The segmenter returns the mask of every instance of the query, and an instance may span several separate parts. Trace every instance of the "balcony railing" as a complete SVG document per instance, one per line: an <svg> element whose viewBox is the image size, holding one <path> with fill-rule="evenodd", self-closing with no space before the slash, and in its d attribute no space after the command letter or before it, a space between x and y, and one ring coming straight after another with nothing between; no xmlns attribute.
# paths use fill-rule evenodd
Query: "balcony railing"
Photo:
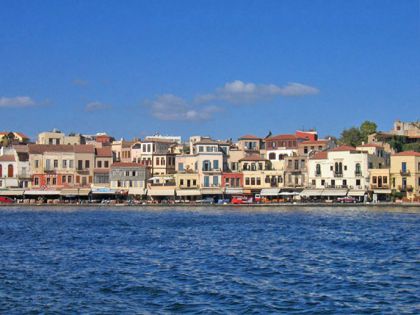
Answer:
<svg viewBox="0 0 420 315"><path fill-rule="evenodd" d="M411 174L409 170L401 170L400 173L401 176L410 176Z"/></svg>
<svg viewBox="0 0 420 315"><path fill-rule="evenodd" d="M362 172L360 172L356 171L355 174L356 177L362 177L362 175L363 177Z"/></svg>
<svg viewBox="0 0 420 315"><path fill-rule="evenodd" d="M334 172L334 177L343 177L343 173L338 173Z"/></svg>
<svg viewBox="0 0 420 315"><path fill-rule="evenodd" d="M391 187L387 184L380 184L382 185L376 184L371 184L371 188L374 189L388 189Z"/></svg>

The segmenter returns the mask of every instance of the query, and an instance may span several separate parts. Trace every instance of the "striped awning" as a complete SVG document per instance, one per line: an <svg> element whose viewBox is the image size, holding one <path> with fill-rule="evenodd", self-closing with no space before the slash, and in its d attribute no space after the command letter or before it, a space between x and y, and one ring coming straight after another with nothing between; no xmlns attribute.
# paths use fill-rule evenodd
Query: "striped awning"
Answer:
<svg viewBox="0 0 420 315"><path fill-rule="evenodd" d="M301 197L310 197L321 196L323 191L323 189L304 189L300 194Z"/></svg>
<svg viewBox="0 0 420 315"><path fill-rule="evenodd" d="M322 191L322 196L334 196L343 197L347 195L347 189L326 189Z"/></svg>
<svg viewBox="0 0 420 315"><path fill-rule="evenodd" d="M53 195L57 196L61 194L62 193L58 190L28 190L24 192L25 197L26 196L28 195L35 196L40 196Z"/></svg>
<svg viewBox="0 0 420 315"><path fill-rule="evenodd" d="M200 190L198 189L177 189L176 191L176 195L179 196L200 196L201 194Z"/></svg>
<svg viewBox="0 0 420 315"><path fill-rule="evenodd" d="M271 188L273 189L262 189L260 195L263 196L277 196L279 195L280 189L276 188Z"/></svg>
<svg viewBox="0 0 420 315"><path fill-rule="evenodd" d="M131 195L138 195L143 196L141 195L146 195L147 190L143 188L139 188L139 187L137 188L129 188L128 194Z"/></svg>
<svg viewBox="0 0 420 315"><path fill-rule="evenodd" d="M24 190L0 190L0 196L22 196L24 194Z"/></svg>
<svg viewBox="0 0 420 315"><path fill-rule="evenodd" d="M175 194L175 189L148 189L147 194L149 196L174 196Z"/></svg>
<svg viewBox="0 0 420 315"><path fill-rule="evenodd" d="M358 196L356 197L360 196L364 196L366 192L363 190L351 190L348 192L348 196L356 196L354 197Z"/></svg>
<svg viewBox="0 0 420 315"><path fill-rule="evenodd" d="M220 188L204 188L200 190L200 191L202 195L219 195L223 194L223 190Z"/></svg>

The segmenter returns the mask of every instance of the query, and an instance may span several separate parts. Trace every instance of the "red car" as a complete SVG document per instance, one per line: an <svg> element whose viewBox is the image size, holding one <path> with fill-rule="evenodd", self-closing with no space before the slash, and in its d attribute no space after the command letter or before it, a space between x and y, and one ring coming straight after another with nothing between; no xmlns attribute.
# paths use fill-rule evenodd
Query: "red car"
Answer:
<svg viewBox="0 0 420 315"><path fill-rule="evenodd" d="M0 195L0 203L13 203L13 200L9 198L5 197L1 197Z"/></svg>
<svg viewBox="0 0 420 315"><path fill-rule="evenodd" d="M252 197L240 196L234 196L231 201L232 204L246 204L251 203L253 202Z"/></svg>

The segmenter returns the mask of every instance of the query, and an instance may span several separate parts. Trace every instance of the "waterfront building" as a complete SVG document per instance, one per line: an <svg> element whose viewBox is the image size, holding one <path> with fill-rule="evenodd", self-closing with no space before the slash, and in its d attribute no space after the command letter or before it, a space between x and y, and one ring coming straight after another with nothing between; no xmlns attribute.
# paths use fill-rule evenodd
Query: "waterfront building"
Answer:
<svg viewBox="0 0 420 315"><path fill-rule="evenodd" d="M141 197L146 194L146 182L150 175L149 171L147 167L139 163L129 162L116 162L111 165L110 178L110 188L116 191L118 195L131 195Z"/></svg>
<svg viewBox="0 0 420 315"><path fill-rule="evenodd" d="M370 178L369 170L379 168L380 165L385 165L385 161L376 156L364 151L358 150L354 147L348 146L340 146L333 149L316 153L308 160L308 165L309 187L318 190L311 192L309 196L324 197L337 197L352 196L360 199L366 195L369 188ZM308 196L305 192L303 196Z"/></svg>
<svg viewBox="0 0 420 315"><path fill-rule="evenodd" d="M391 167L390 171L391 181L391 189L402 194L402 197L406 198L409 200L420 200L420 153L412 151L406 151L391 155Z"/></svg>
<svg viewBox="0 0 420 315"><path fill-rule="evenodd" d="M147 196L154 200L175 200L176 181L174 175L155 175L147 180Z"/></svg>

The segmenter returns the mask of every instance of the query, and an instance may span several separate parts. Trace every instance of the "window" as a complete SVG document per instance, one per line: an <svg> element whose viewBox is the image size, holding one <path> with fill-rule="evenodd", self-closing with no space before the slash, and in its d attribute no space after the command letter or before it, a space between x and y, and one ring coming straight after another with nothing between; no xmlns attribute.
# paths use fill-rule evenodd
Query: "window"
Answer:
<svg viewBox="0 0 420 315"><path fill-rule="evenodd" d="M270 161L271 160L275 160L276 155L274 154L276 153L270 153L269 156Z"/></svg>
<svg viewBox="0 0 420 315"><path fill-rule="evenodd" d="M37 186L39 185L39 179L40 178L36 177L34 179L34 185Z"/></svg>
<svg viewBox="0 0 420 315"><path fill-rule="evenodd" d="M402 162L402 164L401 169L403 173L406 173L407 171L407 163L406 162Z"/></svg>
<svg viewBox="0 0 420 315"><path fill-rule="evenodd" d="M252 177L251 180L251 185L255 185L256 181L255 182L255 177Z"/></svg>
<svg viewBox="0 0 420 315"><path fill-rule="evenodd" d="M204 147L203 146L199 146L199 152L204 152Z"/></svg>
<svg viewBox="0 0 420 315"><path fill-rule="evenodd" d="M325 180L321 180L321 185L324 186L325 184Z"/></svg>
<svg viewBox="0 0 420 315"><path fill-rule="evenodd" d="M105 168L109 168L109 161L104 161L104 166Z"/></svg>
<svg viewBox="0 0 420 315"><path fill-rule="evenodd" d="M360 186L361 184L361 180L360 179L356 179L356 186Z"/></svg>
<svg viewBox="0 0 420 315"><path fill-rule="evenodd" d="M48 159L46 159L46 170L50 170L51 169L50 160Z"/></svg>
<svg viewBox="0 0 420 315"><path fill-rule="evenodd" d="M49 177L47 177L46 181L47 185L50 185L51 181L51 178Z"/></svg>
<svg viewBox="0 0 420 315"><path fill-rule="evenodd" d="M35 161L35 168L39 168L39 160L35 160L34 163Z"/></svg>
<svg viewBox="0 0 420 315"><path fill-rule="evenodd" d="M73 162L73 160L69 160L69 168L73 168L74 167Z"/></svg>
<svg viewBox="0 0 420 315"><path fill-rule="evenodd" d="M165 163L166 165L165 160L163 156L161 159L161 165L165 165Z"/></svg>
<svg viewBox="0 0 420 315"><path fill-rule="evenodd" d="M53 162L54 168L58 168L58 160L54 160Z"/></svg>
<svg viewBox="0 0 420 315"><path fill-rule="evenodd" d="M63 184L66 183L66 176L62 176L62 182Z"/></svg>
<svg viewBox="0 0 420 315"><path fill-rule="evenodd" d="M102 161L98 161L97 163L97 167L100 168L102 168Z"/></svg>
<svg viewBox="0 0 420 315"><path fill-rule="evenodd" d="M265 183L270 183L270 178L271 177L267 176L265 178Z"/></svg>
<svg viewBox="0 0 420 315"><path fill-rule="evenodd" d="M320 164L316 164L316 175L321 175L321 165Z"/></svg>
<svg viewBox="0 0 420 315"><path fill-rule="evenodd" d="M210 171L211 169L211 164L209 160L205 160L204 162L203 160L202 169L204 171Z"/></svg>
<svg viewBox="0 0 420 315"><path fill-rule="evenodd" d="M316 180L312 180L312 186L315 186L316 184Z"/></svg>
<svg viewBox="0 0 420 315"><path fill-rule="evenodd" d="M85 168L88 169L90 168L90 161L89 160L85 160Z"/></svg>
<svg viewBox="0 0 420 315"><path fill-rule="evenodd" d="M377 184L377 176L373 176L372 181L373 184Z"/></svg>
<svg viewBox="0 0 420 315"><path fill-rule="evenodd" d="M82 170L83 168L83 161L82 160L78 160L78 170Z"/></svg>
<svg viewBox="0 0 420 315"><path fill-rule="evenodd" d="M13 177L14 173L14 168L12 164L9 164L8 167L8 177Z"/></svg>
<svg viewBox="0 0 420 315"><path fill-rule="evenodd" d="M394 189L396 185L396 179L394 178L392 178L392 185Z"/></svg>
<svg viewBox="0 0 420 315"><path fill-rule="evenodd" d="M362 171L361 173L361 165L360 163L356 163L355 170L356 175L361 175Z"/></svg>
<svg viewBox="0 0 420 315"><path fill-rule="evenodd" d="M347 180L344 179L343 182L343 186L346 187L347 185Z"/></svg>
<svg viewBox="0 0 420 315"><path fill-rule="evenodd" d="M184 171L184 164L182 163L178 163L178 170L180 171Z"/></svg>
<svg viewBox="0 0 420 315"><path fill-rule="evenodd" d="M299 169L299 160L295 160L294 163L294 169L297 170Z"/></svg>
<svg viewBox="0 0 420 315"><path fill-rule="evenodd" d="M331 186L334 187L335 187L335 180L331 180Z"/></svg>
<svg viewBox="0 0 420 315"><path fill-rule="evenodd" d="M184 180L182 179L180 179L180 186L183 186L184 184Z"/></svg>
<svg viewBox="0 0 420 315"><path fill-rule="evenodd" d="M213 168L215 169L219 169L219 161L218 160L214 160L213 163Z"/></svg>
<svg viewBox="0 0 420 315"><path fill-rule="evenodd" d="M218 176L213 176L213 184L214 186L218 186L219 184Z"/></svg>
<svg viewBox="0 0 420 315"><path fill-rule="evenodd" d="M187 187L191 187L191 180L187 180ZM182 186L183 184L183 179L181 184Z"/></svg>
<svg viewBox="0 0 420 315"><path fill-rule="evenodd" d="M72 176L68 176L67 180L68 178L67 182L68 180L68 183L72 183Z"/></svg>
<svg viewBox="0 0 420 315"><path fill-rule="evenodd" d="M193 186L196 186L197 184L196 180L194 178L193 182Z"/></svg>
<svg viewBox="0 0 420 315"><path fill-rule="evenodd" d="M57 184L56 177L53 177L52 180L52 184L55 185Z"/></svg>
<svg viewBox="0 0 420 315"><path fill-rule="evenodd" d="M209 187L210 185L209 176L204 176L204 187Z"/></svg>
<svg viewBox="0 0 420 315"><path fill-rule="evenodd" d="M386 184L388 183L388 177L387 176L383 176L383 183Z"/></svg>
<svg viewBox="0 0 420 315"><path fill-rule="evenodd" d="M308 152L308 148L306 145L304 148L304 154L307 154Z"/></svg>
<svg viewBox="0 0 420 315"><path fill-rule="evenodd" d="M63 169L67 168L67 160L63 159L65 160L62 160L62 167Z"/></svg>
<svg viewBox="0 0 420 315"><path fill-rule="evenodd" d="M256 183L259 187L261 184L261 179L262 178L258 177L256 179Z"/></svg>
<svg viewBox="0 0 420 315"><path fill-rule="evenodd" d="M248 177L245 178L245 183L246 185L250 185L250 178Z"/></svg>

